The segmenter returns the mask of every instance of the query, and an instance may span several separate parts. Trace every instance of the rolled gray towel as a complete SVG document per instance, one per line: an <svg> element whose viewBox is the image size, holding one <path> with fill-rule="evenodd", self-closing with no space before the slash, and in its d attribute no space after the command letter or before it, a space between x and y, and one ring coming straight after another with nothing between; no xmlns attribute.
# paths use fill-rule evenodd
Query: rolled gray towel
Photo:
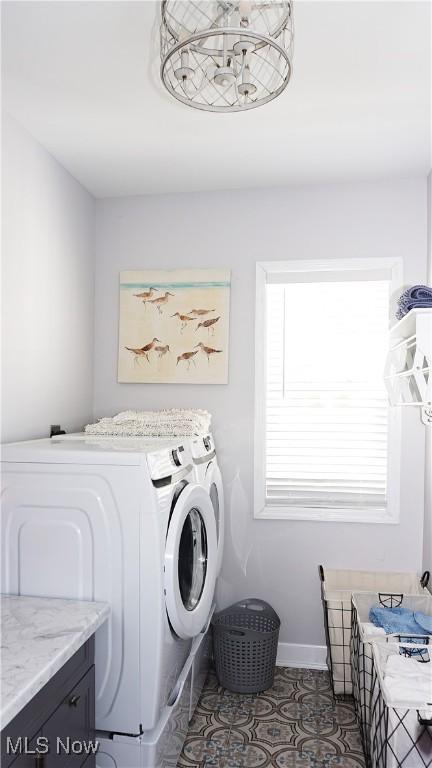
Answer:
<svg viewBox="0 0 432 768"><path fill-rule="evenodd" d="M416 285L409 288L402 293L398 301L398 309L396 315L397 319L402 319L411 309L418 308L432 308L432 288L425 285Z"/></svg>

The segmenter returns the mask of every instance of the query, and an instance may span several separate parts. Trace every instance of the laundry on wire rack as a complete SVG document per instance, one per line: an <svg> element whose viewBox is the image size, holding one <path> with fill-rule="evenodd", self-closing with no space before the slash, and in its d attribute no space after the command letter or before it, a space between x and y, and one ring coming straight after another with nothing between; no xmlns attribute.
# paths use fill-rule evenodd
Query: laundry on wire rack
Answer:
<svg viewBox="0 0 432 768"><path fill-rule="evenodd" d="M410 634L415 635L422 635L427 634L430 623L430 617L420 612L414 612L409 609L401 607L391 607L373 606L370 610L369 619L377 627L382 627L387 634L398 634L406 636Z"/></svg>
<svg viewBox="0 0 432 768"><path fill-rule="evenodd" d="M211 421L211 416L207 411L198 409L168 409L159 411L123 411L113 417L105 417L96 422L85 427L85 433L91 435L127 437L164 437L168 438L175 437L190 437L207 435L210 429Z"/></svg>
<svg viewBox="0 0 432 768"><path fill-rule="evenodd" d="M420 663L415 657L409 658L403 655L391 655L387 662L384 675L384 680L388 696L391 700L396 701L412 702L417 704L429 702L431 698L432 688L432 663Z"/></svg>
<svg viewBox="0 0 432 768"><path fill-rule="evenodd" d="M396 318L401 319L411 310L415 308L432 308L432 288L425 285L414 285L403 292L398 300L398 309L396 313Z"/></svg>
<svg viewBox="0 0 432 768"><path fill-rule="evenodd" d="M386 635L385 628L377 626L372 623L368 622L361 622L362 630L363 628L364 637L367 637L369 639L378 636Z"/></svg>
<svg viewBox="0 0 432 768"><path fill-rule="evenodd" d="M373 765L388 768L424 768L432 766L432 699L432 667L428 643L422 647L422 653L412 656L407 653L410 649L398 643L392 644L375 643L373 654L377 674L371 697L371 737Z"/></svg>

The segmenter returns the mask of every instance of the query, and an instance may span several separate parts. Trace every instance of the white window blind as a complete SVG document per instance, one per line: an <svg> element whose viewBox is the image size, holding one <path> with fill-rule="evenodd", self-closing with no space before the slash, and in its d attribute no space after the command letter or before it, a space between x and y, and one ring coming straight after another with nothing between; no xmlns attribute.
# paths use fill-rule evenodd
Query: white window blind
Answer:
<svg viewBox="0 0 432 768"><path fill-rule="evenodd" d="M284 275L278 275L276 284L266 284L265 485L265 505L385 510L388 450L388 400L383 381L383 369L387 350L390 283L387 279L350 279L333 277L315 280L309 274L306 282L284 282Z"/></svg>

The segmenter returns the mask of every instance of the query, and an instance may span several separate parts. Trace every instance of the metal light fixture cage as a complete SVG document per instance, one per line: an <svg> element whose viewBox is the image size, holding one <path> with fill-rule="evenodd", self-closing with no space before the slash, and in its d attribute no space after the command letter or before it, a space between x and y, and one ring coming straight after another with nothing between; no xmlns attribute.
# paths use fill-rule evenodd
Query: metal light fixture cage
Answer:
<svg viewBox="0 0 432 768"><path fill-rule="evenodd" d="M161 0L161 78L168 91L181 102L198 109L216 112L230 112L248 110L267 103L278 96L288 84L292 72L293 28L292 0Z"/></svg>

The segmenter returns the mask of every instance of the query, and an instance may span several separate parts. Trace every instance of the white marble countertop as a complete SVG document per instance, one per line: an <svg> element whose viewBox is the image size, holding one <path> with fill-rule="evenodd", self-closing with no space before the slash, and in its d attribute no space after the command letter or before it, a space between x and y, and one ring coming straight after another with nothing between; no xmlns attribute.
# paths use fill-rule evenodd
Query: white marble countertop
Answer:
<svg viewBox="0 0 432 768"><path fill-rule="evenodd" d="M107 603L50 598L2 595L0 604L1 614L1 672L0 729L4 728L108 618L111 609Z"/></svg>

